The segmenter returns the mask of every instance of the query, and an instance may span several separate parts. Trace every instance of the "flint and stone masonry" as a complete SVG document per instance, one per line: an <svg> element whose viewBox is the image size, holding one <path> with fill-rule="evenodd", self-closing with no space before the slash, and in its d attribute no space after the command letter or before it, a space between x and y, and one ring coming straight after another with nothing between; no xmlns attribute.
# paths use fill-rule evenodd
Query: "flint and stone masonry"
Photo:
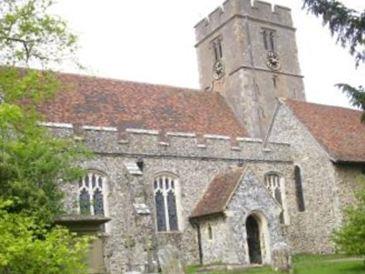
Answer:
<svg viewBox="0 0 365 274"><path fill-rule="evenodd" d="M70 138L83 143L94 153L94 157L79 164L87 170L89 175L78 182L60 183L65 193L65 208L68 215L60 218L60 222L72 224L74 231L98 235L91 258L90 273L155 273L166 260L170 253L184 265L221 263L239 265L266 264L278 269L289 269L291 253L330 253L335 251L330 239L332 231L342 224L344 207L356 202L357 177L364 171L365 147L361 136L365 136L365 127L359 123L360 112L316 105L305 102L304 86L298 62L295 30L289 9L260 1L240 0L228 0L195 26L201 90L194 90L60 73L60 80L67 83L65 92L59 92L54 100L41 108L48 120L42 124L59 137ZM305 124L302 118L278 96L293 100L307 120L317 122L312 128Z"/></svg>

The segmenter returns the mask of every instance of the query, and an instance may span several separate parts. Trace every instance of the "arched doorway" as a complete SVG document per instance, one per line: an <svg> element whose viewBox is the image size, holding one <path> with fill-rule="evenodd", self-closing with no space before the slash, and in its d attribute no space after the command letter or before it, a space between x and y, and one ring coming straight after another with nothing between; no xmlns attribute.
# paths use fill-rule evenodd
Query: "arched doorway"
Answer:
<svg viewBox="0 0 365 274"><path fill-rule="evenodd" d="M251 215L246 219L246 223L247 243L248 247L249 259L251 264L262 264L262 255L260 237L261 233L260 228L260 226L256 218L252 215Z"/></svg>

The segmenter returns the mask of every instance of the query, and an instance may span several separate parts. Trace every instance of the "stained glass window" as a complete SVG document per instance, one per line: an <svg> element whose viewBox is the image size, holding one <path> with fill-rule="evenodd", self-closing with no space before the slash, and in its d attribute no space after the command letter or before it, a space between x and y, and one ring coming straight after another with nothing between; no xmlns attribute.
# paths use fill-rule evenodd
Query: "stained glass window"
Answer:
<svg viewBox="0 0 365 274"><path fill-rule="evenodd" d="M176 198L177 194L177 180L169 176L160 176L154 180L154 190L156 211L157 227L157 231L178 231L178 208Z"/></svg>
<svg viewBox="0 0 365 274"><path fill-rule="evenodd" d="M105 215L105 195L103 187L106 182L106 177L98 173L94 172L88 172L84 177L79 180L79 200L80 214L87 215Z"/></svg>

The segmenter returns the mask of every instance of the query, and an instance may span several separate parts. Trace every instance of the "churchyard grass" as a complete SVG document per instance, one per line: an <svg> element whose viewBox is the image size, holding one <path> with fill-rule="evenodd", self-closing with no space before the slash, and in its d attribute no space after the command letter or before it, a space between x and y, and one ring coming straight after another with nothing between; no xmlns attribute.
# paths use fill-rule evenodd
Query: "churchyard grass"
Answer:
<svg viewBox="0 0 365 274"><path fill-rule="evenodd" d="M294 269L293 274L365 274L365 266L364 259L356 258L334 255L318 256L312 255L298 255L300 256L295 256L293 260L294 264ZM198 272L199 267L193 266L189 266L186 271L187 274L203 273L210 274L281 274L280 272L276 272L272 270L268 267L260 267L241 270L206 272Z"/></svg>

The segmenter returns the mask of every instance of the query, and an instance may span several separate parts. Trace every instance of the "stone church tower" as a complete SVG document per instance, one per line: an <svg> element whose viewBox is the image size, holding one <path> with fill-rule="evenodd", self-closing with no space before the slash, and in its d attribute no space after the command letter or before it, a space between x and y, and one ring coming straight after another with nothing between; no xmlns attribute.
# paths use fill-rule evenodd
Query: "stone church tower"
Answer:
<svg viewBox="0 0 365 274"><path fill-rule="evenodd" d="M195 26L197 43L196 44L199 66L201 88L222 94L242 124L248 131L252 137L261 137L265 135L276 105L276 96L301 100L305 100L303 78L301 74L298 59L295 32L292 22L290 9L279 6L272 7L269 3L254 1L253 6L250 0L228 0L220 7L215 10L206 18L201 21Z"/></svg>

